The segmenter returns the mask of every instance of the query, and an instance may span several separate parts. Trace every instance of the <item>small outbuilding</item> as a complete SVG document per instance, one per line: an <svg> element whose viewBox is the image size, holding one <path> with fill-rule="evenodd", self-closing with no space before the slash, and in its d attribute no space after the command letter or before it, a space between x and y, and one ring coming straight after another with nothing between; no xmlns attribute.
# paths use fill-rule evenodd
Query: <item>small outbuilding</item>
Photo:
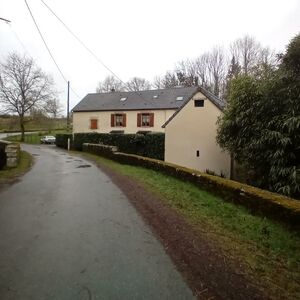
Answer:
<svg viewBox="0 0 300 300"><path fill-rule="evenodd" d="M187 99L183 104L166 122L162 127L165 128L165 161L189 168L204 172L208 171L213 172L218 175L222 174L229 178L230 170L231 161L229 153L224 152L216 142L217 126L216 122L219 116L221 116L225 105L223 101L208 91L199 87L192 96Z"/></svg>

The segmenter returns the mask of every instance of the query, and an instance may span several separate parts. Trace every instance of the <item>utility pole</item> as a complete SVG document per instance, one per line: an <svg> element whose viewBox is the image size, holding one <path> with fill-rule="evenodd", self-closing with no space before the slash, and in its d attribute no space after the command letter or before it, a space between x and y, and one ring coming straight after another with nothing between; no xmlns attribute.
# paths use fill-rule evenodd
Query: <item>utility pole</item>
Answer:
<svg viewBox="0 0 300 300"><path fill-rule="evenodd" d="M0 16L0 20L5 21L5 22L10 23L11 21L4 18L1 18Z"/></svg>
<svg viewBox="0 0 300 300"><path fill-rule="evenodd" d="M70 86L70 82L68 81L67 97L67 128L68 130L70 125L69 114L69 96Z"/></svg>

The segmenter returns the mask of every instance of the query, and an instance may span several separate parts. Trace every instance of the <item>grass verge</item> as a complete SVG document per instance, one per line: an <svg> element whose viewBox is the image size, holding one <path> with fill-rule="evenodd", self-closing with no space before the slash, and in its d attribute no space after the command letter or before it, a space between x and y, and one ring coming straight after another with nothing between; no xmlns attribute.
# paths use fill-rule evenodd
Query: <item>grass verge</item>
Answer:
<svg viewBox="0 0 300 300"><path fill-rule="evenodd" d="M243 265L247 275L252 278L265 288L273 299L300 299L300 234L289 230L281 225L268 219L252 215L243 207L226 202L220 198L200 189L193 185L155 171L135 166L123 165L113 161L87 153L80 153L80 155L97 163L108 167L139 182L146 189L159 195L161 199L177 211L191 224L198 230L206 234L207 238L217 243L224 253L224 257L229 257Z"/></svg>
<svg viewBox="0 0 300 300"><path fill-rule="evenodd" d="M0 184L3 184L8 183L12 181L19 176L23 175L25 173L31 168L33 161L33 160L32 156L28 153L24 151L21 151L20 156L20 160L18 166L15 168L6 168L2 170L0 170Z"/></svg>

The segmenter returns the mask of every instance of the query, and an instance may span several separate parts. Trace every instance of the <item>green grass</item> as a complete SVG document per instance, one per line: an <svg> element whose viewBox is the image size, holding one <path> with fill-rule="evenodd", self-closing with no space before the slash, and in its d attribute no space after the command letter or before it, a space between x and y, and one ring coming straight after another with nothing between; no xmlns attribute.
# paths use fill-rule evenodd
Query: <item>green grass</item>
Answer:
<svg viewBox="0 0 300 300"><path fill-rule="evenodd" d="M300 235L285 228L280 224L262 217L251 215L246 208L229 203L193 185L155 171L139 167L124 165L90 154L84 153L83 156L96 162L105 165L122 174L131 177L140 183L147 189L159 195L161 199L184 216L187 221L203 233L212 241L218 244L224 253L224 257L228 256L240 259L249 276L254 277L262 284L266 286L275 299L282 298L300 298Z"/></svg>
<svg viewBox="0 0 300 300"><path fill-rule="evenodd" d="M57 119L42 117L34 117L36 118L29 117L25 117L25 130L28 131L36 131L43 130L47 131L55 129L62 129L66 128L67 122L66 123L66 118L55 118ZM0 116L0 128L1 128L0 132L19 131L20 131L20 129L19 120L17 116Z"/></svg>
<svg viewBox="0 0 300 300"><path fill-rule="evenodd" d="M26 134L25 137L24 143L33 144L41 144L40 140L42 137L43 136L47 135L51 135L55 136L55 134L60 133L71 133L65 130L54 130L52 131L42 131L37 133L31 134ZM7 137L6 140L14 142L20 142L21 140L21 135L14 135Z"/></svg>
<svg viewBox="0 0 300 300"><path fill-rule="evenodd" d="M28 153L24 151L21 151L20 154L20 160L18 166L14 168L5 168L2 170L0 170L0 183L5 183L9 182L19 176L27 172L30 168L32 164L32 156Z"/></svg>

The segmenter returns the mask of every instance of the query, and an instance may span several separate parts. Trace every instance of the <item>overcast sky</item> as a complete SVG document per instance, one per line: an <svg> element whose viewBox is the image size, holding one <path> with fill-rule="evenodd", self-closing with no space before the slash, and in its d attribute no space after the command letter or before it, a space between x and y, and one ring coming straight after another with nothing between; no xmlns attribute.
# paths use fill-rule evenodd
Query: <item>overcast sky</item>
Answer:
<svg viewBox="0 0 300 300"><path fill-rule="evenodd" d="M172 70L177 61L188 58L194 58L216 45L227 47L234 39L250 34L265 46L269 46L279 52L283 51L291 38L300 32L300 0L254 0L250 1L240 0L184 0L154 0L150 1L136 0L87 0L83 1L59 0L44 0L53 10L84 42L104 63L124 81L134 76L143 77L151 81L157 75L162 75L168 70ZM73 88L80 98L71 93L71 108L79 102L87 93L95 92L96 84L111 74L85 50L65 29L47 9L40 0L27 0L47 43L66 78L70 81ZM28 11L24 0L0 0L0 17L11 20L11 26L0 21L0 60L12 51L25 52L34 58L43 70L53 75L62 102L66 104L66 84L57 70L40 38Z"/></svg>

